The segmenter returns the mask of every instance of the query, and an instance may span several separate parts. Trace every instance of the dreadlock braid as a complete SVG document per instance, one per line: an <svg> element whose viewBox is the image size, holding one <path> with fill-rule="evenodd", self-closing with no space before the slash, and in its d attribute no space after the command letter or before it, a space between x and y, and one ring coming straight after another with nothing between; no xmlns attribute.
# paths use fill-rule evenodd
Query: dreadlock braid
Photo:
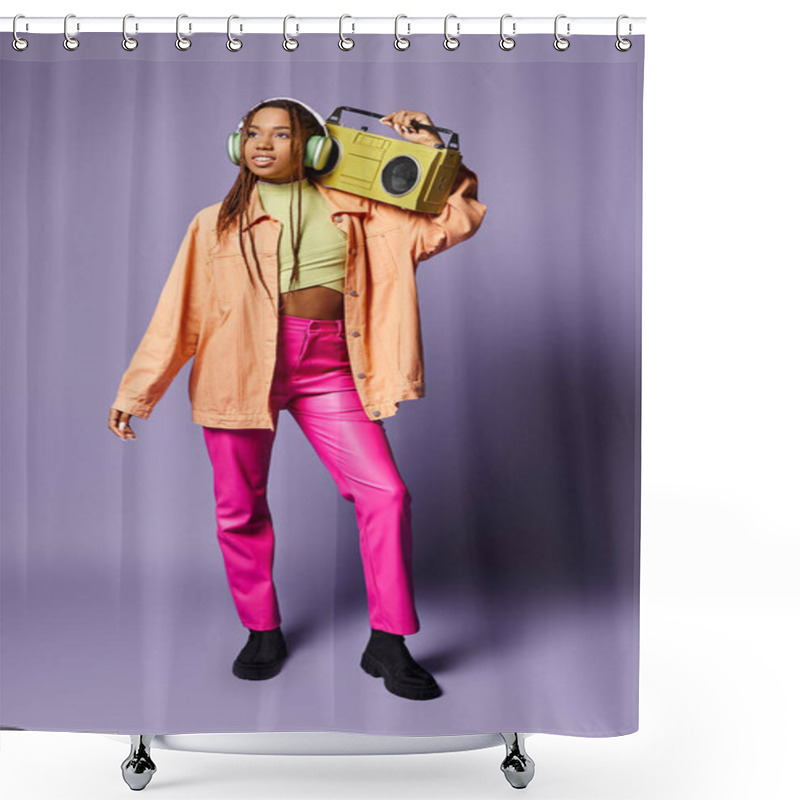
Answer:
<svg viewBox="0 0 800 800"><path fill-rule="evenodd" d="M244 137L254 116L261 109L267 107L281 108L287 111L290 118L291 150L292 162L295 166L295 176L290 187L289 223L293 261L290 286L296 286L299 276L299 254L302 220L302 199L301 182L305 177L304 157L307 138L315 134L325 134L316 118L304 107L290 100L280 99L265 102L252 109L246 116L241 130ZM249 211L249 199L257 187L258 177L247 167L244 157L244 138L240 140L240 164L237 178L222 203L218 216L216 230L218 240L222 238L231 227L237 225L240 250L244 259L251 288L255 286L254 272L248 259L244 238L244 232L246 227L251 251L255 264L255 273L271 298L271 293L263 277L256 249ZM294 194L298 186L298 224L294 225Z"/></svg>

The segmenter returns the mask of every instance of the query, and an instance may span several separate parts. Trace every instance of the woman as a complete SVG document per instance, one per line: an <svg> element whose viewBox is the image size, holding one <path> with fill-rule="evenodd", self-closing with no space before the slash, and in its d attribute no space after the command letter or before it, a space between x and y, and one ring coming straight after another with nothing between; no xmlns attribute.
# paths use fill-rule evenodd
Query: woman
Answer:
<svg viewBox="0 0 800 800"><path fill-rule="evenodd" d="M411 699L430 699L442 693L433 676L411 657L403 637L419 630L411 574L410 495L397 470L380 416L393 416L400 401L424 396L423 364L415 276L418 262L471 236L479 227L487 207L477 201L477 177L462 164L444 211L432 217L323 186L312 179L316 151L327 134L323 118L293 98L271 98L252 108L240 122L238 142L230 140L240 173L224 201L199 211L190 224L148 328L121 382L109 416L109 428L123 440L137 438L129 424L131 415L146 419L181 367L194 355L189 385L193 421L201 425L214 474L218 537L234 602L250 637L232 666L236 677L260 681L277 675L287 654L273 578L274 534L265 489L280 409L288 409L333 477L341 494L355 505L367 593L371 632L360 667L383 680L389 692ZM411 123L432 124L427 114L402 109L380 120L409 141L442 147L439 136Z"/></svg>

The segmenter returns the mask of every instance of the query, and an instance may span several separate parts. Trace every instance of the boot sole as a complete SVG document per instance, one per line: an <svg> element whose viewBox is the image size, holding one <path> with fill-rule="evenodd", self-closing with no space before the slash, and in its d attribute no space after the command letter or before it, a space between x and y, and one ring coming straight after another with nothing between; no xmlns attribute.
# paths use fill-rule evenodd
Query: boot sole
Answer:
<svg viewBox="0 0 800 800"><path fill-rule="evenodd" d="M279 673L288 654L281 656L278 660L264 664L241 663L238 659L234 661L232 670L234 675L239 678L247 680L265 680L273 677Z"/></svg>
<svg viewBox="0 0 800 800"><path fill-rule="evenodd" d="M367 674L378 678L383 677L385 686L388 691L398 696L408 699L421 700L432 699L442 695L441 687L435 686L426 689L417 687L412 688L406 687L391 678L391 676L387 675L379 663L366 652L362 656L360 666Z"/></svg>

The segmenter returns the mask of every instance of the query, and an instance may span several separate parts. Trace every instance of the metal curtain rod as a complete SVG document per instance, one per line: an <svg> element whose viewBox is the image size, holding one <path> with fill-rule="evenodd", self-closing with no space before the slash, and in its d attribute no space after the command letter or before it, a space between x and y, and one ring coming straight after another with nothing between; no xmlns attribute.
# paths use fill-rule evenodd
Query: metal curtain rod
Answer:
<svg viewBox="0 0 800 800"><path fill-rule="evenodd" d="M394 34L397 23L399 35L428 34L444 34L446 17L413 17L402 15L395 17L357 17L343 14L343 17L317 17L291 16L286 24L289 34L308 33L338 33L342 29L346 34L369 33ZM572 17L559 14L558 29L561 35L601 34L616 35L616 17ZM462 17L449 15L447 30L451 36L493 33L499 34L501 17ZM502 31L508 36L554 32L555 17L515 17L506 13ZM123 17L85 17L69 14L68 26L70 35L100 32L122 32ZM232 21L232 30L239 34L284 33L284 17L236 17ZM199 33L227 33L229 17L197 17L181 14L180 31L183 36ZM176 17L143 17L129 16L126 25L127 34L176 32ZM16 33L65 33L65 17L34 17L20 16L17 20ZM645 17L625 17L622 29L624 35L644 34ZM0 32L12 32L14 17L0 17Z"/></svg>

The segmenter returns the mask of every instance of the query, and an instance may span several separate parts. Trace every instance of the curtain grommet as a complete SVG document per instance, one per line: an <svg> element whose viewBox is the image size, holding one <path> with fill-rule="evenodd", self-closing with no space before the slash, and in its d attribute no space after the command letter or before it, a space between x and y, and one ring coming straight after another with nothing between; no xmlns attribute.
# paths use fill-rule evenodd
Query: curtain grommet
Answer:
<svg viewBox="0 0 800 800"><path fill-rule="evenodd" d="M628 52L632 46L631 40L622 37L620 33L620 21L623 19L629 19L628 15L621 15L617 17L616 24L616 39L615 46L618 51L623 52ZM630 35L633 27L628 22L628 34Z"/></svg>
<svg viewBox="0 0 800 800"><path fill-rule="evenodd" d="M447 51L455 51L460 45L460 40L457 38L460 31L460 22L456 23L456 36L450 36L447 29L448 20L453 17L457 18L457 14L447 14L444 20L444 33L445 37L443 41L443 45Z"/></svg>
<svg viewBox="0 0 800 800"><path fill-rule="evenodd" d="M401 14L395 17L395 36L394 45L395 49L402 51L407 50L410 46L410 39L406 38L400 36L398 30L398 22L400 18L407 18L407 15ZM407 24L408 30L406 35L410 35L410 24Z"/></svg>
<svg viewBox="0 0 800 800"><path fill-rule="evenodd" d="M69 35L68 30L68 20L77 16L74 14L67 14L64 19L64 36L63 47L69 51L73 51L77 49L80 43L78 39ZM79 24L77 24L75 29L79 31Z"/></svg>
<svg viewBox="0 0 800 800"><path fill-rule="evenodd" d="M554 43L554 48L560 52L567 50L570 44L569 40L558 33L558 21L563 18L567 18L566 14L560 14L555 17L554 26L554 32L555 38ZM567 37L570 33L570 23L567 21Z"/></svg>
<svg viewBox="0 0 800 800"><path fill-rule="evenodd" d="M505 19L513 15L507 13L502 15L500 19L500 36L499 47L504 51L512 50L516 46L516 41L512 37L516 32L515 27L515 22L512 22L512 36L506 35L504 32L503 27Z"/></svg>
<svg viewBox="0 0 800 800"><path fill-rule="evenodd" d="M342 14L339 19L339 40L338 45L341 50L345 51L349 51L353 49L355 44L354 39L344 36L342 29L343 20L347 17L352 18L350 14ZM354 23L352 32L354 32Z"/></svg>
<svg viewBox="0 0 800 800"><path fill-rule="evenodd" d="M236 15L229 15L227 22L227 38L226 47L231 52L237 52L243 48L243 40L233 37L231 33L231 20L240 18ZM241 31L241 25L240 27L240 33Z"/></svg>
<svg viewBox="0 0 800 800"><path fill-rule="evenodd" d="M186 14L179 14L176 20L176 40L175 44L176 48L182 51L186 51L190 48L192 43L190 39L183 36L180 31L180 20L189 16ZM191 31L191 22L188 29Z"/></svg>
<svg viewBox="0 0 800 800"><path fill-rule="evenodd" d="M127 20L130 18L134 18L134 14L127 14L123 17L122 26L122 32L123 38L121 44L122 48L129 52L135 50L138 46L139 42L136 38L128 36L126 29ZM138 30L138 25L135 25L136 29Z"/></svg>
<svg viewBox="0 0 800 800"><path fill-rule="evenodd" d="M287 32L287 20L296 18L292 15L287 15L284 17L283 32L284 40L282 44L284 50L291 52L295 51L299 46L299 40L295 38L290 37Z"/></svg>
<svg viewBox="0 0 800 800"><path fill-rule="evenodd" d="M21 18L26 18L21 13L14 16L12 24L12 35L13 33L12 45L15 50L19 52L23 51L28 48L29 43L27 39L22 38L18 35L16 27L17 25L17 20Z"/></svg>

